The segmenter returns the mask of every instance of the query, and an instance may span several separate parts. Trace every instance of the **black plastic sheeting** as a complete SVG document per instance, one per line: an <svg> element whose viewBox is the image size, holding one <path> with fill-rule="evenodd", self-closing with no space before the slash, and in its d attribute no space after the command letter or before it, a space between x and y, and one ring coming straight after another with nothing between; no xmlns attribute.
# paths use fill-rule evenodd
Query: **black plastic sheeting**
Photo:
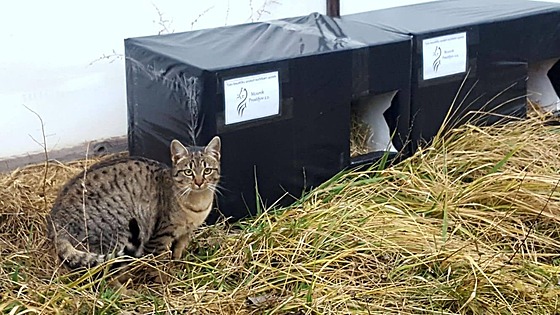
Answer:
<svg viewBox="0 0 560 315"><path fill-rule="evenodd" d="M217 134L222 138L222 188L218 200L219 209L227 217L240 218L256 212L261 203L271 205L281 198L277 205L286 205L298 198L304 190L318 185L349 165L350 105L352 98L396 90L400 91L391 109L386 112L391 128L398 134L408 135L411 37L389 32L357 22L336 20L316 13L302 17L167 35L126 39L125 43L130 153L169 163L169 142L175 138L185 143L203 145ZM279 98L279 106L263 118L235 122L252 110L245 101L248 95L258 102L263 99L274 100L276 94ZM239 90L236 100L232 103L232 86ZM396 147L401 148L406 140L398 136ZM255 86L255 80L269 83Z"/></svg>
<svg viewBox="0 0 560 315"><path fill-rule="evenodd" d="M491 123L497 121L501 115L523 116L526 109L526 84L528 63L560 56L560 5L546 2L507 0L447 0L368 12L344 16L343 19L357 21L395 33L413 36L411 110L411 126L412 151L416 150L417 144L431 139L437 132L448 112L456 113L449 121L450 126L473 118L482 123ZM424 78L423 49L424 40L430 40L436 37L461 33L466 31L467 57L465 71L456 74L427 79ZM476 110L493 111L497 116L475 117L465 113ZM436 50L425 52L437 55ZM455 104L451 111L450 104Z"/></svg>

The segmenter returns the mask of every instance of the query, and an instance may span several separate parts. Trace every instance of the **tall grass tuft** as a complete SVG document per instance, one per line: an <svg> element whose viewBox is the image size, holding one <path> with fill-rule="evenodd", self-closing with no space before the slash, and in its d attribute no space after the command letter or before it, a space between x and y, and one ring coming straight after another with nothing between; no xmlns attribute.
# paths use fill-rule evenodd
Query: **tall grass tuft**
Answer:
<svg viewBox="0 0 560 315"><path fill-rule="evenodd" d="M408 159L389 168L344 172L307 194L290 208L263 211L257 216L232 225L220 224L202 229L182 261L168 261L167 256L134 260L131 265L138 270L153 269L164 275L164 283L136 280L119 289L107 285L108 278L65 272L59 265L45 236L44 216L49 210L44 201L50 206L58 188L89 161L80 161L68 164L50 163L48 177L43 179L45 165L31 166L0 177L0 309L3 313L102 314L127 313L264 314L549 314L559 313L560 231L560 127L544 123L546 118L539 116L521 121L514 121L489 127L466 125L454 129Z"/></svg>

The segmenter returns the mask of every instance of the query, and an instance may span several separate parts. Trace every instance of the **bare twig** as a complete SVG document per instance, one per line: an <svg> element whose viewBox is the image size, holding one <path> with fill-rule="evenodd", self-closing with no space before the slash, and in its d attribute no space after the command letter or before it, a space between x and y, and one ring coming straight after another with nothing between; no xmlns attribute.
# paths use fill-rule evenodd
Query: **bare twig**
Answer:
<svg viewBox="0 0 560 315"><path fill-rule="evenodd" d="M249 0L249 5L251 13L250 17L249 18L250 21L253 22L254 22L253 15L254 14L253 1L251 0Z"/></svg>
<svg viewBox="0 0 560 315"><path fill-rule="evenodd" d="M42 118L38 113L24 104L23 105L26 109L32 113L39 119L41 126L42 137L43 141L42 144L40 143L30 135L29 136L37 143L43 148L44 156L45 157L44 168L43 182L42 191L42 196L44 203L44 209L46 210L48 206L47 202L46 185L47 178L49 166L49 159L46 139L46 135L44 122Z"/></svg>
<svg viewBox="0 0 560 315"><path fill-rule="evenodd" d="M271 13L268 8L273 5L278 5L282 4L279 1L275 0L267 0L263 2L262 6L255 11L252 0L249 0L249 5L251 13L249 18L247 20L251 22L260 21L263 15Z"/></svg>
<svg viewBox="0 0 560 315"><path fill-rule="evenodd" d="M88 221L86 207L86 201L85 203L87 192L87 188L86 184L87 172L89 165L89 142L86 148L86 151L83 174L82 183L82 208L84 223L84 229L86 237L87 238L89 236L87 222ZM86 238L85 244L86 244L86 248L88 252L90 251L89 244L89 242Z"/></svg>
<svg viewBox="0 0 560 315"><path fill-rule="evenodd" d="M122 60L124 56L125 55L121 54L118 53L113 49L111 54L108 55L104 54L100 57L96 59L89 63L90 66L93 65L93 64L103 60L107 60L110 63L112 63L116 61L117 60Z"/></svg>
<svg viewBox="0 0 560 315"><path fill-rule="evenodd" d="M227 26L228 25L228 21L230 10L230 0L228 0L227 5L225 20L224 26L225 25Z"/></svg>
<svg viewBox="0 0 560 315"><path fill-rule="evenodd" d="M170 30L172 20L167 20L169 19L164 18L164 15L161 11L156 5L152 3L153 7L156 9L159 19L158 21L154 21L154 23L156 23L162 28L158 31L158 35L174 33L174 30Z"/></svg>
<svg viewBox="0 0 560 315"><path fill-rule="evenodd" d="M199 19L201 18L212 9L215 7L213 6L211 6L197 16L191 23L191 30L193 30L196 23L198 23Z"/></svg>

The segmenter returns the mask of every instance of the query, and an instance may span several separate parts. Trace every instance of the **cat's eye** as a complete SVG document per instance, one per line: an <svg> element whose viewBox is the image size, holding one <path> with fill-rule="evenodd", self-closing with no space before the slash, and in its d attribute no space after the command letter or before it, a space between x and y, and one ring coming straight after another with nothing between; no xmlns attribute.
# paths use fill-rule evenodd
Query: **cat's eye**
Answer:
<svg viewBox="0 0 560 315"><path fill-rule="evenodd" d="M193 171L190 169L186 169L182 171L185 176L191 176L193 175Z"/></svg>
<svg viewBox="0 0 560 315"><path fill-rule="evenodd" d="M212 173L213 169L209 168L205 168L207 169L204 169L204 175L210 175Z"/></svg>

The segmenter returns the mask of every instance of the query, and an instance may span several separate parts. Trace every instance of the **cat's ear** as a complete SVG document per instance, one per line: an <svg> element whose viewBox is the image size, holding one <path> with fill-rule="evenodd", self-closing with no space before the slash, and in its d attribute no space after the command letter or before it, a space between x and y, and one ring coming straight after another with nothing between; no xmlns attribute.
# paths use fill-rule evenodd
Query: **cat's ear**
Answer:
<svg viewBox="0 0 560 315"><path fill-rule="evenodd" d="M177 140L175 138L171 143L170 147L171 157L172 162L175 163L181 158L189 155L189 152L187 148Z"/></svg>
<svg viewBox="0 0 560 315"><path fill-rule="evenodd" d="M208 144L205 148L204 151L205 153L213 155L217 160L220 160L221 156L221 141L219 137L215 136Z"/></svg>

